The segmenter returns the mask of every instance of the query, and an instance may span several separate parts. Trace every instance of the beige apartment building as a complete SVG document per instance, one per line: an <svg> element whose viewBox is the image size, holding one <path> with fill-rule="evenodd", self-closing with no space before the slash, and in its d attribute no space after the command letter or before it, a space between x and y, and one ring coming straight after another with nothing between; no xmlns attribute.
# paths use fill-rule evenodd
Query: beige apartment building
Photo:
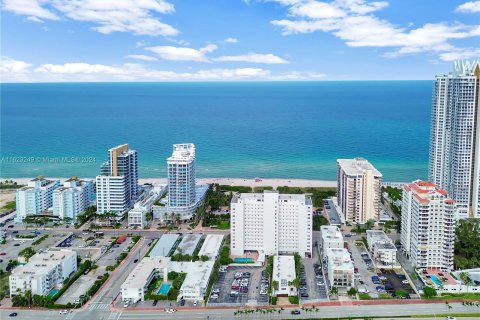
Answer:
<svg viewBox="0 0 480 320"><path fill-rule="evenodd" d="M337 180L338 204L341 209L346 221L354 223L364 223L371 219L378 220L380 212L381 184L382 174L370 163L366 159L360 158L352 159L338 159L338 173Z"/></svg>

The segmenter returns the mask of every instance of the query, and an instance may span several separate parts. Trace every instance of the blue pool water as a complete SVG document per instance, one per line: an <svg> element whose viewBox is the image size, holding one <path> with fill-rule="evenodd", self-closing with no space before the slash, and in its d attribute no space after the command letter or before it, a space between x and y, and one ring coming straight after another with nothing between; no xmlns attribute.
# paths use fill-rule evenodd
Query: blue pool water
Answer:
<svg viewBox="0 0 480 320"><path fill-rule="evenodd" d="M168 293L171 287L171 285L167 283L163 283L160 287L158 291L157 290L157 294L165 295L165 297Z"/></svg>
<svg viewBox="0 0 480 320"><path fill-rule="evenodd" d="M54 289L49 293L49 297L52 297L56 295L59 291L59 289Z"/></svg>
<svg viewBox="0 0 480 320"><path fill-rule="evenodd" d="M436 275L430 275L430 278L436 285L441 286L442 286L442 282L440 281Z"/></svg>
<svg viewBox="0 0 480 320"><path fill-rule="evenodd" d="M234 261L236 263L253 263L253 259L251 258L235 258Z"/></svg>
<svg viewBox="0 0 480 320"><path fill-rule="evenodd" d="M170 156L173 143L192 142L196 144L197 174L199 178L225 177L244 178L294 178L336 180L337 158L366 157L383 175L384 181L408 181L427 178L431 102L433 81L358 81L280 82L139 83L72 83L2 84L0 91L1 153L0 174L2 178L46 176L51 177L95 177L99 172L101 163L108 160L107 149L122 143L127 143L138 152L139 178L166 178L166 158ZM40 132L29 128L47 128Z"/></svg>

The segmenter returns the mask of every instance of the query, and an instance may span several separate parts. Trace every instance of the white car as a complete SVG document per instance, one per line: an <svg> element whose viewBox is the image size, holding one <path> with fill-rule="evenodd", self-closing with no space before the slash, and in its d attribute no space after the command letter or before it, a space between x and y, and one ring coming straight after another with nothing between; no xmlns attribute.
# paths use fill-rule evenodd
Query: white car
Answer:
<svg viewBox="0 0 480 320"><path fill-rule="evenodd" d="M197 304L198 304L196 300L193 302L193 306L197 306Z"/></svg>
<svg viewBox="0 0 480 320"><path fill-rule="evenodd" d="M365 288L358 288L358 292L361 293L369 293L369 290Z"/></svg>
<svg viewBox="0 0 480 320"><path fill-rule="evenodd" d="M68 310L62 310L64 311L60 311L59 314L68 314Z"/></svg>
<svg viewBox="0 0 480 320"><path fill-rule="evenodd" d="M166 309L166 313L171 314L175 313L177 311L174 309Z"/></svg>
<svg viewBox="0 0 480 320"><path fill-rule="evenodd" d="M409 284L409 281L405 279L406 280L402 280L402 284Z"/></svg>
<svg viewBox="0 0 480 320"><path fill-rule="evenodd" d="M218 294L212 294L211 297L211 299L218 299L219 295L218 297Z"/></svg>
<svg viewBox="0 0 480 320"><path fill-rule="evenodd" d="M452 316L448 316L447 319L448 320L456 320L456 318Z"/></svg>
<svg viewBox="0 0 480 320"><path fill-rule="evenodd" d="M129 305L129 303L130 302L126 301L123 306L125 308L127 308Z"/></svg>
<svg viewBox="0 0 480 320"><path fill-rule="evenodd" d="M321 286L325 284L321 281L320 281L316 283L318 284L316 285Z"/></svg>

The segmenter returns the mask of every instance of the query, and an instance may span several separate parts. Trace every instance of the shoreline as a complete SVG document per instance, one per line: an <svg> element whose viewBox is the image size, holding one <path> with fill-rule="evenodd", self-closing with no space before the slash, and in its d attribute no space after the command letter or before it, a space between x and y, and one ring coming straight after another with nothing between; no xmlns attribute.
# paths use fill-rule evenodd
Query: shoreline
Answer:
<svg viewBox="0 0 480 320"><path fill-rule="evenodd" d="M271 178L260 179L260 181L255 181L255 178L229 178L223 177L221 178L196 178L197 184L207 184L214 183L222 185L241 186L263 187L268 186L275 188L280 186L297 187L319 187L336 188L337 182L333 180L320 180L298 179L293 179ZM167 184L167 178L138 178L139 184L154 183ZM0 178L0 181L12 180L21 185L26 185L33 177L29 178ZM65 177L45 177L48 179L60 180L60 182L69 179ZM94 180L96 178L90 178L80 177L80 179L90 179Z"/></svg>

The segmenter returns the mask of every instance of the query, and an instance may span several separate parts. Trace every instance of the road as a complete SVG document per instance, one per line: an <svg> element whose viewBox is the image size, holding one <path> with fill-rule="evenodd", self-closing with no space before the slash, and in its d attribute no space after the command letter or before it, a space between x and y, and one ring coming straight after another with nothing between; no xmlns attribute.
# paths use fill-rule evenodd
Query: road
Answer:
<svg viewBox="0 0 480 320"><path fill-rule="evenodd" d="M167 314L162 311L146 311L131 309L130 311L124 310L113 311L105 310L80 310L68 315L61 315L56 311L25 310L15 311L19 314L16 319L27 320L49 319L74 320L119 320L138 319L145 320L162 318L179 320L202 319L214 320L239 319L299 319L331 318L364 317L384 317L390 319L395 319L394 317L398 316L417 315L415 316L442 314L465 314L480 313L480 307L466 307L459 303L451 303L452 309L448 310L444 303L422 303L420 304L411 304L407 305L403 304L348 306L320 306L318 312L309 312L301 311L301 316L289 314L292 309L286 309L280 313L264 314L257 312L247 315L234 315L235 309L210 309L182 310L172 314ZM6 319L11 311L7 310L0 310L0 319ZM478 319L478 317L473 317L469 319Z"/></svg>

